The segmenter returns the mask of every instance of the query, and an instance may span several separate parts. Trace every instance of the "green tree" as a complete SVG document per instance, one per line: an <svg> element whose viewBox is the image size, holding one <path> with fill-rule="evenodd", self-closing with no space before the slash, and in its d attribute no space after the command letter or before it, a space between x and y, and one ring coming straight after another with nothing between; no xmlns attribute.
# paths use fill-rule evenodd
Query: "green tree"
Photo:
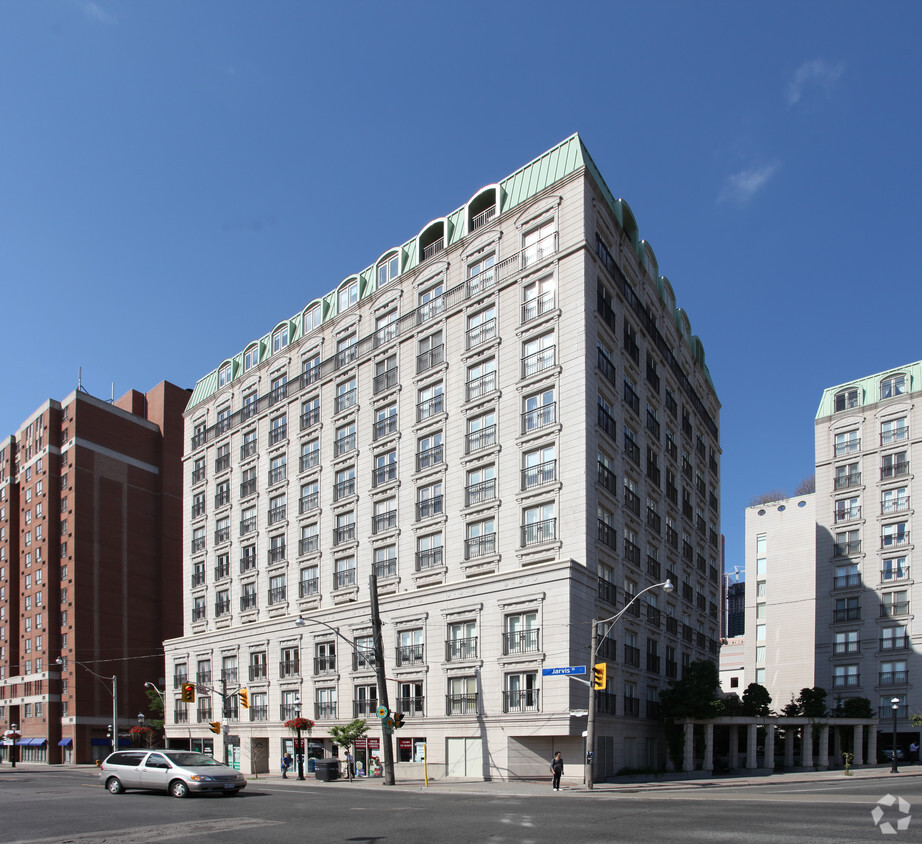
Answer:
<svg viewBox="0 0 922 844"><path fill-rule="evenodd" d="M661 714L665 721L665 730L669 756L675 766L680 767L683 749L683 729L675 721L685 718L713 718L723 714L725 707L719 696L719 673L716 663L708 660L700 660L690 664L684 671L682 679L670 681L670 687L660 692L661 706Z"/></svg>
<svg viewBox="0 0 922 844"><path fill-rule="evenodd" d="M862 697L853 697L837 702L833 714L836 717L853 718L871 718L875 717L871 702L868 698Z"/></svg>
<svg viewBox="0 0 922 844"><path fill-rule="evenodd" d="M811 688L803 688L797 700L802 715L812 718L824 718L827 714L827 708L826 703L827 691L821 687L813 687Z"/></svg>
<svg viewBox="0 0 922 844"><path fill-rule="evenodd" d="M767 689L759 683L750 683L742 696L743 714L749 716L763 717L771 714L770 706L772 699Z"/></svg>
<svg viewBox="0 0 922 844"><path fill-rule="evenodd" d="M148 698L148 715L145 716L145 724L152 731L144 736L144 741L148 747L154 747L156 742L159 747L163 745L162 739L165 723L163 701L159 693L146 686L145 691ZM160 740L155 742L156 739Z"/></svg>
<svg viewBox="0 0 922 844"><path fill-rule="evenodd" d="M349 752L354 745L356 740L364 736L367 732L369 728L367 722L363 719L356 719L345 725L335 725L329 729L329 733L332 740L338 745L344 748L348 756ZM352 767L347 763L347 772L349 780L352 781Z"/></svg>

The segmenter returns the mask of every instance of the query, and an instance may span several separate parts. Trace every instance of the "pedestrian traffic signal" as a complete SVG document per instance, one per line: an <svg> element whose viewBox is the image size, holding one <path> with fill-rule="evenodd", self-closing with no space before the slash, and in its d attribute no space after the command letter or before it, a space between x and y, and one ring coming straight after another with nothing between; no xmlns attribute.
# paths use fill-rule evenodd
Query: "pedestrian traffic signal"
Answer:
<svg viewBox="0 0 922 844"><path fill-rule="evenodd" d="M607 683L607 663L598 663L593 666L593 688L596 690L605 690Z"/></svg>
<svg viewBox="0 0 922 844"><path fill-rule="evenodd" d="M217 734L221 734L221 723L216 721L217 722L209 722L211 732Z"/></svg>
<svg viewBox="0 0 922 844"><path fill-rule="evenodd" d="M243 708L248 709L249 705L248 690L245 688L238 690L237 694L240 699L240 703Z"/></svg>
<svg viewBox="0 0 922 844"><path fill-rule="evenodd" d="M183 683L181 690L181 701L185 703L195 703L195 683Z"/></svg>
<svg viewBox="0 0 922 844"><path fill-rule="evenodd" d="M405 716L403 712L397 712L393 714L393 725L394 729L398 729L402 727Z"/></svg>

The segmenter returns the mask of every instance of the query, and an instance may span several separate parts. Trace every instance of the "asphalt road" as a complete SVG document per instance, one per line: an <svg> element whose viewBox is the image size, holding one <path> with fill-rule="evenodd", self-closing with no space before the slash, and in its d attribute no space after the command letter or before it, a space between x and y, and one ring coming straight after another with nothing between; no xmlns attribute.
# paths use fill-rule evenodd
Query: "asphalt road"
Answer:
<svg viewBox="0 0 922 844"><path fill-rule="evenodd" d="M384 787L378 783L332 784L251 780L247 790L238 797L208 796L180 800L154 793L108 794L92 772L55 769L32 772L6 770L0 780L3 802L0 844L159 844L173 841L230 844L261 844L265 842L433 842L452 844L459 842L549 842L567 844L603 842L767 842L881 842L883 832L871 813L890 788L898 784L901 798L910 804L909 813L899 811L899 804L880 807L879 824L896 823L917 811L922 826L922 776L833 782L739 785L703 783L695 788L663 786L618 792L573 792L499 784L478 784L475 789ZM883 836L884 842L917 841L921 835L911 827Z"/></svg>

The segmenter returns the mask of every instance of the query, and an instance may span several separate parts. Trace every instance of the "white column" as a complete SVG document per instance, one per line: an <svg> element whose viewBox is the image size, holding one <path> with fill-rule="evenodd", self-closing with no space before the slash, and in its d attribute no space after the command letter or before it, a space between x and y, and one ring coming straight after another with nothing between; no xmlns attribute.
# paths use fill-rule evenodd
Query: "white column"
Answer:
<svg viewBox="0 0 922 844"><path fill-rule="evenodd" d="M738 742L738 726L734 724L729 727L729 743L728 766L731 769L736 769L739 763Z"/></svg>
<svg viewBox="0 0 922 844"><path fill-rule="evenodd" d="M751 724L747 726L747 752L746 769L753 769L757 768L757 724Z"/></svg>
<svg viewBox="0 0 922 844"><path fill-rule="evenodd" d="M813 767L813 728L811 723L803 726L801 748L801 756L800 763L802 767Z"/></svg>
<svg viewBox="0 0 922 844"><path fill-rule="evenodd" d="M857 767L864 764L863 747L863 725L855 725L853 733L854 747L854 756L853 765Z"/></svg>
<svg viewBox="0 0 922 844"><path fill-rule="evenodd" d="M767 724L766 729L764 761L764 767L769 770L773 770L775 765L774 756L775 728L775 724Z"/></svg>
<svg viewBox="0 0 922 844"><path fill-rule="evenodd" d="M825 770L829 768L829 724L823 724L819 726L819 736L818 757L816 765L820 769Z"/></svg>
<svg viewBox="0 0 922 844"><path fill-rule="evenodd" d="M682 771L694 771L694 748L693 744L694 734L694 723L686 723L684 726L684 750Z"/></svg>
<svg viewBox="0 0 922 844"><path fill-rule="evenodd" d="M703 771L713 771L713 750L714 728L714 724L710 722L705 725L705 744L703 766Z"/></svg>

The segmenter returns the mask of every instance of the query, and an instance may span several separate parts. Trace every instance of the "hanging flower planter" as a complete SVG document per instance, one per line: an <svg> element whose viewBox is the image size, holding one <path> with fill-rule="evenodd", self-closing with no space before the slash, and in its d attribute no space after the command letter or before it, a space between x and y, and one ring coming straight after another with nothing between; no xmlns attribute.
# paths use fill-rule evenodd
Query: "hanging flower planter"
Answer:
<svg viewBox="0 0 922 844"><path fill-rule="evenodd" d="M284 722L285 727L293 731L305 731L309 733L313 728L315 724L313 720L301 717L297 717Z"/></svg>

